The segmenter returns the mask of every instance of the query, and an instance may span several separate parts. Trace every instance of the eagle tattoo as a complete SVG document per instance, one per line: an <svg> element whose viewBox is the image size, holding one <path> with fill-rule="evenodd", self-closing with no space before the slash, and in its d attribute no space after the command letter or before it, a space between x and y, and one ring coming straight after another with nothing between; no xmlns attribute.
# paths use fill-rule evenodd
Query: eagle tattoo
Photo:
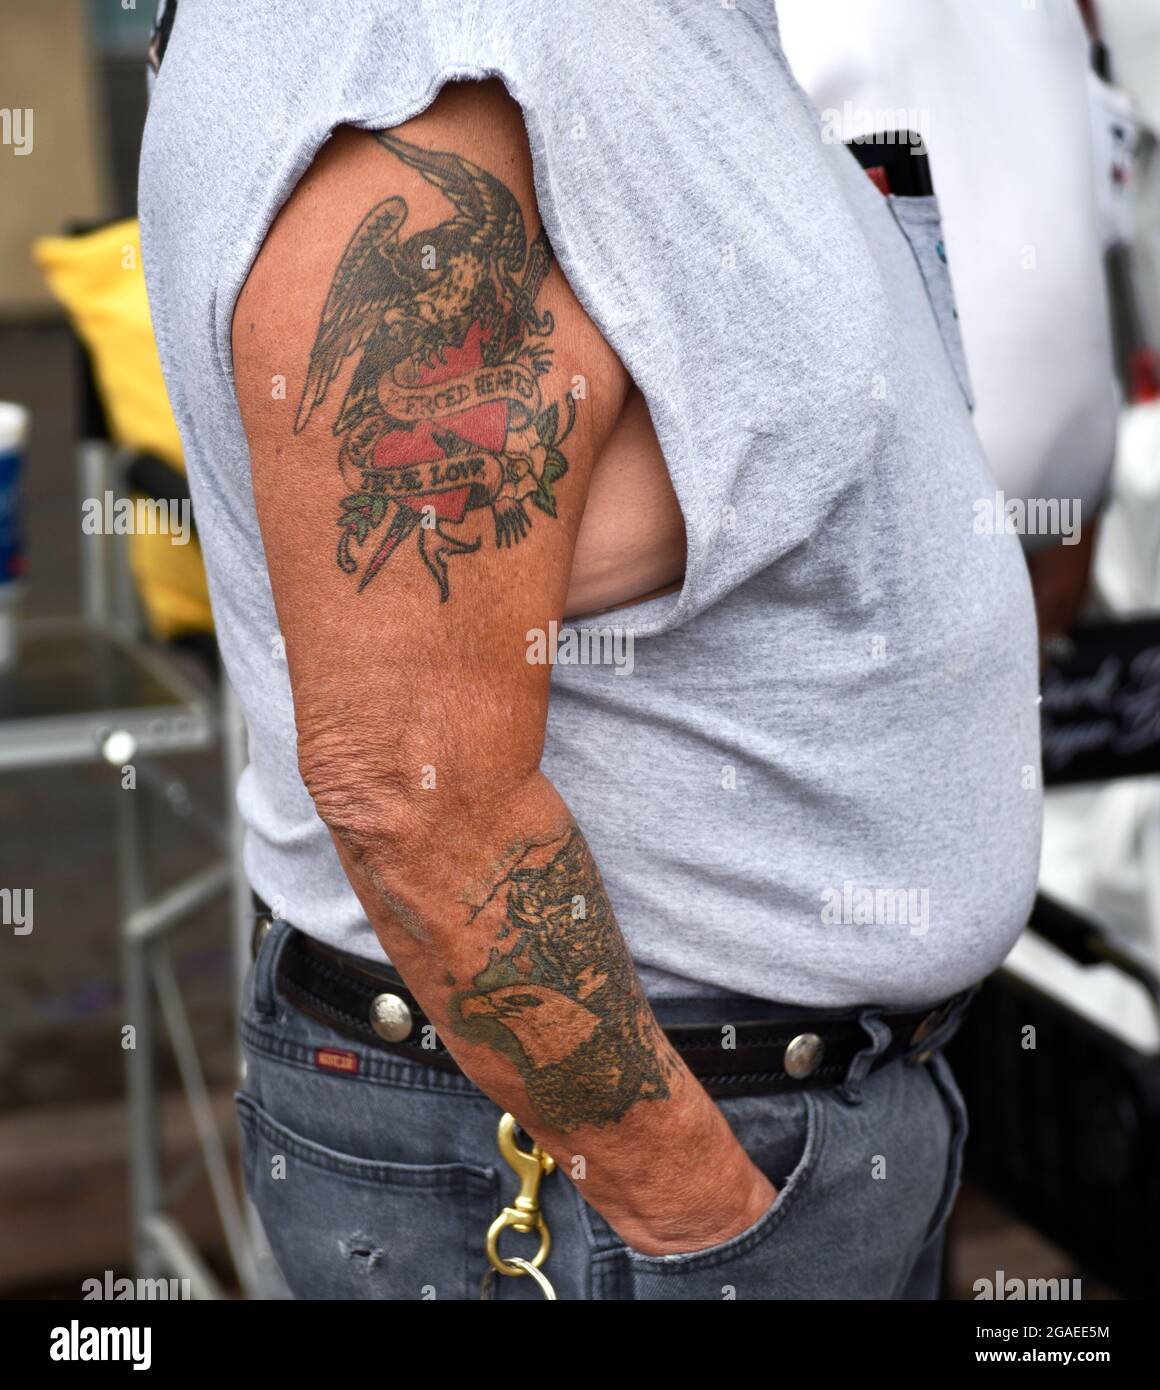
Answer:
<svg viewBox="0 0 1160 1390"><path fill-rule="evenodd" d="M348 492L341 502L337 564L365 589L411 535L445 602L449 595L448 558L478 551L484 539L472 514L491 511L496 548L514 546L532 525L529 504L550 517L556 517L554 485L568 469L561 447L575 421L575 398L567 393L563 421L558 403L543 406L540 381L551 367L552 314L536 311L535 302L553 261L544 230L529 245L518 201L499 180L461 156L422 149L386 132L375 134L379 143L440 191L455 211L449 220L403 236L409 208L402 196L389 197L370 210L353 234L335 272L311 352L294 432L303 431L353 357L358 356L331 430L339 441L338 466Z"/></svg>
<svg viewBox="0 0 1160 1390"><path fill-rule="evenodd" d="M638 1100L667 1098L677 1059L649 1008L588 845L574 825L547 843L523 847L513 866L471 917L491 924L497 944L490 948L488 964L449 1001L452 1025L463 1038L505 1053L522 1075L529 1101L542 1121L562 1133L584 1124L604 1125L620 1119Z"/></svg>

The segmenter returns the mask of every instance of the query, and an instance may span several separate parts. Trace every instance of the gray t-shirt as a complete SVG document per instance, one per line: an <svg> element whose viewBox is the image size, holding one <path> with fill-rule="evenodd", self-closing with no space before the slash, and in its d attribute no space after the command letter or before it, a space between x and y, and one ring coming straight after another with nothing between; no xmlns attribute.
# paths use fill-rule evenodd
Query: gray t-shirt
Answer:
<svg viewBox="0 0 1160 1390"><path fill-rule="evenodd" d="M250 486L249 461L232 382L230 330L234 302L273 218L334 127L390 128L420 113L446 81L499 75L524 109L540 210L559 263L580 300L645 395L685 517L689 559L682 591L616 615L635 637L633 674L605 665L556 665L544 765L587 834L646 987L655 995L731 991L814 1005L925 1003L971 983L1002 961L1026 918L1036 883L1041 809L1034 620L1018 540L979 526L977 506L995 493L974 432L933 202L884 198L842 147L825 142L818 116L786 70L769 0L329 0L181 0L148 118L141 163L142 238L155 330L186 457L223 654L249 723L252 756L237 793L248 828L246 864L255 888L300 928L350 952L381 954L297 772L294 713Z"/></svg>

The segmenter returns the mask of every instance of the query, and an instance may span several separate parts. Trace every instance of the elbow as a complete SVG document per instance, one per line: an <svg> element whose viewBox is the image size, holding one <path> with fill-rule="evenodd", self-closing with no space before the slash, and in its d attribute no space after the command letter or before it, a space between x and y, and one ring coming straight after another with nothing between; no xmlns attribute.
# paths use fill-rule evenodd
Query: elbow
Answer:
<svg viewBox="0 0 1160 1390"><path fill-rule="evenodd" d="M384 875L405 864L412 873L445 851L449 835L508 814L530 781L541 779L538 748L523 758L511 755L495 760L480 756L480 742L430 735L417 720L402 730L397 722L373 720L352 725L365 733L353 737L350 724L340 729L331 722L309 724L299 730L298 761L299 773L319 815L344 853L356 864L373 865Z"/></svg>
<svg viewBox="0 0 1160 1390"><path fill-rule="evenodd" d="M363 740L352 736L351 730L318 724L298 733L298 770L317 813L341 847L356 864L372 863L379 858L411 861L434 833L435 821L423 764L415 762L396 746L387 754L372 744L383 735L376 733Z"/></svg>

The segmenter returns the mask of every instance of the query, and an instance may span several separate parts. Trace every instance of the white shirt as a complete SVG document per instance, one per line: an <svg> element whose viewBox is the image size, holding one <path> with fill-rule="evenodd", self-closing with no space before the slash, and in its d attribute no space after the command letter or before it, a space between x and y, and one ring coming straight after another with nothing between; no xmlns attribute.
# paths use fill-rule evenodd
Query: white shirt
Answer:
<svg viewBox="0 0 1160 1390"><path fill-rule="evenodd" d="M1087 517L1104 490L1114 453L1117 396L1093 156L1087 39L1074 0L1040 0L1032 10L1010 0L777 0L783 45L793 70L831 127L839 121L844 139L919 123L928 146L976 404L975 422L997 482L1008 497L1079 498ZM1051 543L1051 537L1028 537L1028 545Z"/></svg>

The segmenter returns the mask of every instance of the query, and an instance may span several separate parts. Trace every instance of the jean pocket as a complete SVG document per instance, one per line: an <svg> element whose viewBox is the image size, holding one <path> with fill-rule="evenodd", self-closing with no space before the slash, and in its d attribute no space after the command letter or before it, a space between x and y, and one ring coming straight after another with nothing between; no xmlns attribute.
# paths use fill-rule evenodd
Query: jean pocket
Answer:
<svg viewBox="0 0 1160 1390"><path fill-rule="evenodd" d="M751 1227L726 1242L686 1254L650 1256L625 1248L632 1296L635 1300L771 1299L791 1296L795 1259L786 1253L785 1240L801 1210L808 1202L808 1189L820 1163L826 1131L826 1108L817 1095L807 1091L788 1097L754 1098L745 1114L729 1116L738 1137L757 1166L779 1187L777 1199ZM798 1103L796 1116L781 1103L788 1099ZM797 1153L796 1162L785 1162L786 1151Z"/></svg>
<svg viewBox="0 0 1160 1390"><path fill-rule="evenodd" d="M966 1104L955 1080L949 1064L941 1051L936 1051L925 1065L928 1073L947 1111L950 1125L950 1134L946 1175L942 1192L926 1233L927 1241L941 1228L949 1216L957 1195L961 1180L964 1148L969 1128Z"/></svg>
<svg viewBox="0 0 1160 1390"><path fill-rule="evenodd" d="M484 1246L485 1234L498 1208L498 1178L494 1170L459 1163L417 1164L377 1161L345 1154L300 1136L272 1118L252 1096L240 1092L236 1098L243 1136L245 1182L280 1270L295 1297L305 1299L458 1300L476 1298L487 1266Z"/></svg>
<svg viewBox="0 0 1160 1390"><path fill-rule="evenodd" d="M937 198L933 195L922 197L905 197L890 195L889 203L897 224L908 242L920 272L944 347L968 408L974 410L974 401L943 233L941 214Z"/></svg>

